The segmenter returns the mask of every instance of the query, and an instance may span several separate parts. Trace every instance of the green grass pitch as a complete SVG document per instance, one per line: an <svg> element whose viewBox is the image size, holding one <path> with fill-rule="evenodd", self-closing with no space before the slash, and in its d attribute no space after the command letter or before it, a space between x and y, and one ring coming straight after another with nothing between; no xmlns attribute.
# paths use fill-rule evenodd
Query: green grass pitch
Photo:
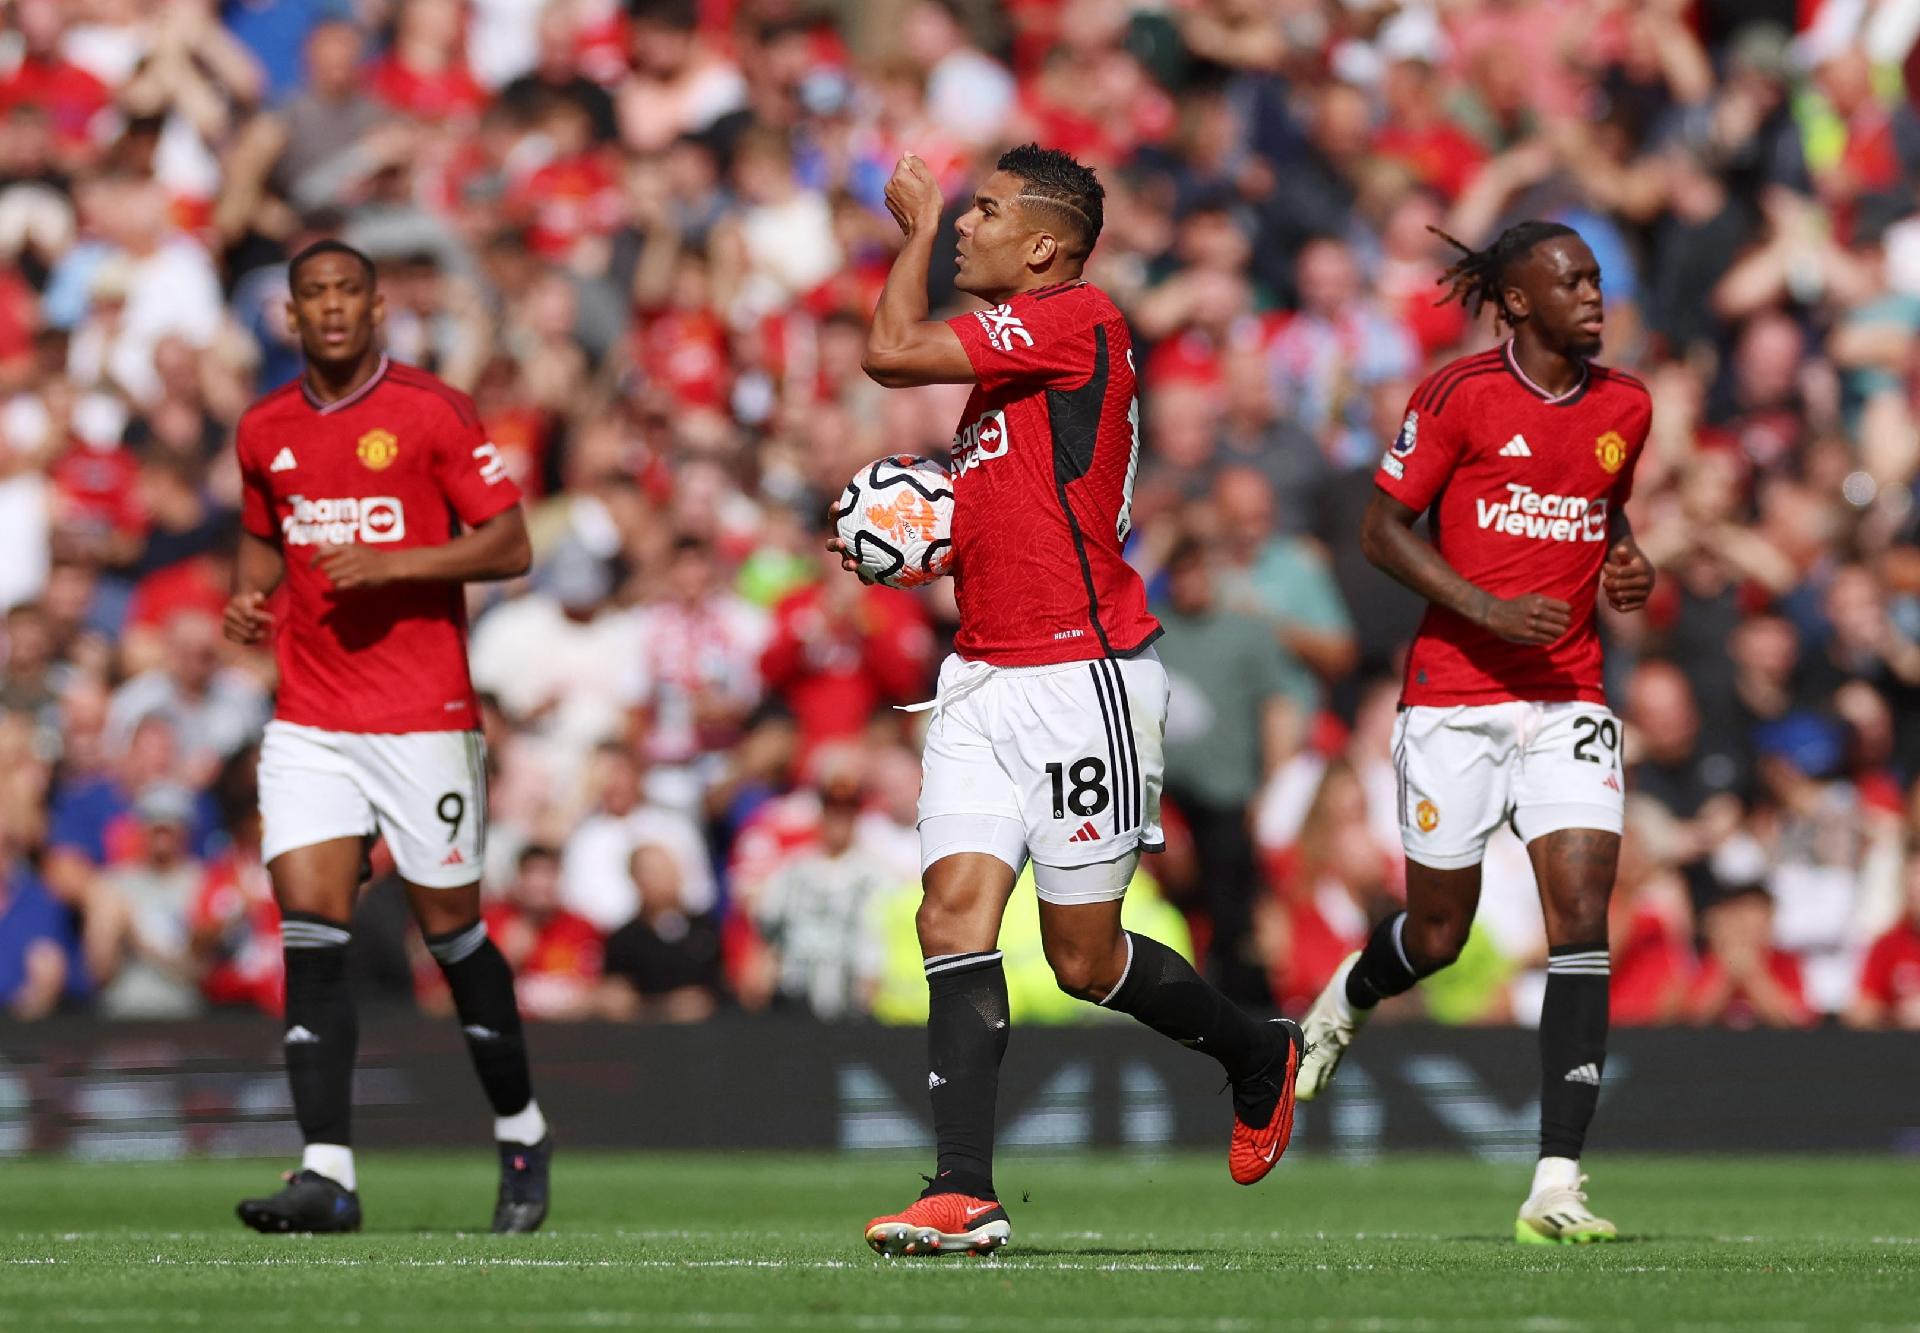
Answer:
<svg viewBox="0 0 1920 1333"><path fill-rule="evenodd" d="M485 1223L492 1199L491 1154L367 1155L360 1170L369 1232L342 1238L253 1236L232 1218L236 1198L272 1186L274 1164L88 1165L33 1160L0 1165L0 1329L490 1330L501 1329L792 1330L799 1332L1222 1333L1282 1328L1344 1333L1571 1333L1677 1329L1692 1333L1822 1333L1837 1329L1920 1330L1920 1161L1891 1159L1595 1159L1595 1205L1630 1237L1606 1248L1520 1248L1508 1237L1528 1168L1453 1158L1397 1158L1366 1166L1291 1158L1261 1187L1232 1186L1222 1157L1009 1156L1000 1169L1015 1242L994 1259L879 1260L860 1239L866 1218L904 1203L917 1189L916 1163L827 1156L590 1154L561 1152L556 1165L556 1211L540 1236L495 1238L462 1230Z"/></svg>

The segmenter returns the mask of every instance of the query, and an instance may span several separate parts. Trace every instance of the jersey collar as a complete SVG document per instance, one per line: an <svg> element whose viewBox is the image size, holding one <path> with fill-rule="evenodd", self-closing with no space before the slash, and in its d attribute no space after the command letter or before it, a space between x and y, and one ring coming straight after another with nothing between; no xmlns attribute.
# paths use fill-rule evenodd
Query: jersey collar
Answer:
<svg viewBox="0 0 1920 1333"><path fill-rule="evenodd" d="M1585 393L1591 378L1590 366L1583 360L1581 364L1580 377L1574 386L1559 394L1551 394L1532 380L1518 364L1514 351L1514 341L1510 337L1503 346L1503 359L1507 369L1524 388L1550 406L1566 405L1578 400Z"/></svg>
<svg viewBox="0 0 1920 1333"><path fill-rule="evenodd" d="M353 405L371 393L385 377L390 365L389 356L383 352L372 375L360 386L342 398L329 402L322 402L313 393L303 374L300 378L301 392L307 403L320 415L333 414Z"/></svg>

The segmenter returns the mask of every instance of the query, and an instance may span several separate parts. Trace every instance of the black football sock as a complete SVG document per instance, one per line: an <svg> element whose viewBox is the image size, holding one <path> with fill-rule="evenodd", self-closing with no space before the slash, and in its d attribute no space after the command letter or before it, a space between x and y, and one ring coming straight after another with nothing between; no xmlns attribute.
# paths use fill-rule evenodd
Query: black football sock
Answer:
<svg viewBox="0 0 1920 1333"><path fill-rule="evenodd" d="M1129 957L1122 977L1102 1004L1132 1016L1156 1032L1215 1058L1235 1085L1254 1079L1274 1060L1278 1029L1247 1014L1204 978L1178 953L1152 938L1128 931ZM1249 1123L1262 1123L1271 1116L1276 1090L1262 1087L1249 1089L1249 1103L1242 1108L1236 1095L1236 1108Z"/></svg>
<svg viewBox="0 0 1920 1333"><path fill-rule="evenodd" d="M1432 969L1417 969L1408 959L1401 940L1407 913L1403 911L1381 921L1372 932L1346 981L1346 999L1353 1009L1371 1009L1383 999L1405 993Z"/></svg>
<svg viewBox="0 0 1920 1333"><path fill-rule="evenodd" d="M351 934L346 925L312 914L288 911L281 914L286 987L284 1051L296 1117L305 1144L351 1145L351 1084L357 1044L357 1017L347 978L347 955Z"/></svg>
<svg viewBox="0 0 1920 1333"><path fill-rule="evenodd" d="M936 956L925 961L930 1000L928 1025L929 1087L937 1146L936 1174L927 1193L955 1192L986 1199L995 1198L992 1171L999 1071L1009 1038L1009 1001L1000 951Z"/></svg>
<svg viewBox="0 0 1920 1333"><path fill-rule="evenodd" d="M428 949L440 967L450 989L475 1070L497 1117L510 1117L524 1110L532 1099L530 1070L511 969L488 935L484 921L477 920L468 926L425 938Z"/></svg>
<svg viewBox="0 0 1920 1333"><path fill-rule="evenodd" d="M1539 1032L1542 1073L1540 1156L1579 1159L1597 1104L1609 1025L1610 959L1605 940L1595 942L1552 946L1549 950L1548 973Z"/></svg>

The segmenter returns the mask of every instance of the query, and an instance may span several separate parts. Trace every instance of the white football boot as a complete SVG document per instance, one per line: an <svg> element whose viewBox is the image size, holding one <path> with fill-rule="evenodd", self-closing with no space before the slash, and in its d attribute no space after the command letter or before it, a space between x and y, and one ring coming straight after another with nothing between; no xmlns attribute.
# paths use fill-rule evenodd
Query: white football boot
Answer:
<svg viewBox="0 0 1920 1333"><path fill-rule="evenodd" d="M1311 1007L1303 1023L1304 1050L1295 1079L1295 1099L1302 1102L1312 1101L1329 1086L1349 1043L1371 1015L1371 1009L1356 1010L1350 1006L1346 994L1347 977L1362 955L1356 951L1343 961Z"/></svg>
<svg viewBox="0 0 1920 1333"><path fill-rule="evenodd" d="M1577 1160L1563 1158L1542 1159L1530 1195L1520 1209L1515 1224L1515 1241L1524 1244L1587 1244L1617 1240L1617 1229L1612 1222L1595 1215L1588 1205L1583 1187L1589 1177L1579 1172Z"/></svg>

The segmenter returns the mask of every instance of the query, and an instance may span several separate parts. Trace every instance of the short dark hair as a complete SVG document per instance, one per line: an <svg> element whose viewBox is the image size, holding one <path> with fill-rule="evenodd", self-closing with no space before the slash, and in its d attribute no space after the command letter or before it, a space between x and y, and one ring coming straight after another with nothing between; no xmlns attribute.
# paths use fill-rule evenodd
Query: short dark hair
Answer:
<svg viewBox="0 0 1920 1333"><path fill-rule="evenodd" d="M297 281L299 271L307 262L329 253L345 255L355 261L361 268L369 287L377 282L374 262L363 252L339 240L332 238L324 238L308 245L293 256L288 265L288 280L290 286Z"/></svg>
<svg viewBox="0 0 1920 1333"><path fill-rule="evenodd" d="M1526 258L1538 244L1563 237L1578 237L1576 230L1564 224L1542 220L1527 220L1506 228L1488 247L1477 251L1437 228L1429 229L1460 251L1462 256L1444 272L1439 281L1448 287L1439 304L1458 299L1476 318L1485 305L1493 305L1498 321L1512 326L1515 321L1506 308L1503 294L1508 272L1514 264Z"/></svg>
<svg viewBox="0 0 1920 1333"><path fill-rule="evenodd" d="M1081 259L1092 251L1102 228L1105 191L1092 170L1061 150L1041 148L1033 142L1008 150L997 159L997 168L1021 179L1024 186L1018 199L1022 207L1040 210L1077 241L1076 252Z"/></svg>

